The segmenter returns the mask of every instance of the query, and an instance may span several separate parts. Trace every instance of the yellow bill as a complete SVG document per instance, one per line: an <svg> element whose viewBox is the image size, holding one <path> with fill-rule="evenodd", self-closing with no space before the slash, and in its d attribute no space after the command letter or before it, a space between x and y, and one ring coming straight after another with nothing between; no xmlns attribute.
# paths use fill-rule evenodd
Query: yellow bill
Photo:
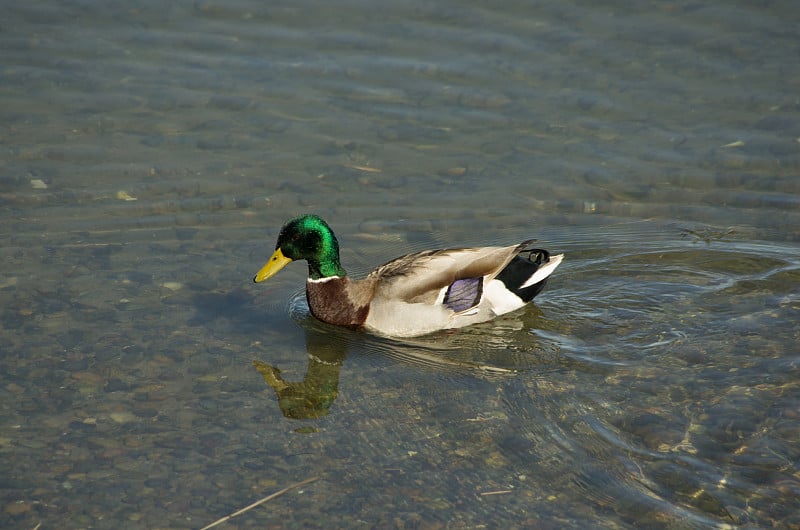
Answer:
<svg viewBox="0 0 800 530"><path fill-rule="evenodd" d="M280 248L277 248L268 261L257 273L254 278L254 282L258 283L268 279L274 275L285 266L292 261L292 259L285 257Z"/></svg>

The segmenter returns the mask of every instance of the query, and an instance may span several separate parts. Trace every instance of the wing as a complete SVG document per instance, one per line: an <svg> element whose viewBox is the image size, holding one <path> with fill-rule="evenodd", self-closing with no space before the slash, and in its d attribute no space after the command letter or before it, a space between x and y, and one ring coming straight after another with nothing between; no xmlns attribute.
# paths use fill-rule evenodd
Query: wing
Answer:
<svg viewBox="0 0 800 530"><path fill-rule="evenodd" d="M454 301L468 296L463 289L468 286L477 289L471 282L462 282L453 286L455 281L487 277L492 278L502 270L530 240L518 245L503 247L489 247L467 248L425 251L400 257L377 268L367 278L375 281L376 287L375 296L380 297L411 302L435 301L443 288L448 288L454 305L461 306L463 302Z"/></svg>
<svg viewBox="0 0 800 530"><path fill-rule="evenodd" d="M465 311L479 304L483 294L483 277L454 280L448 287L442 300L442 304L457 313Z"/></svg>

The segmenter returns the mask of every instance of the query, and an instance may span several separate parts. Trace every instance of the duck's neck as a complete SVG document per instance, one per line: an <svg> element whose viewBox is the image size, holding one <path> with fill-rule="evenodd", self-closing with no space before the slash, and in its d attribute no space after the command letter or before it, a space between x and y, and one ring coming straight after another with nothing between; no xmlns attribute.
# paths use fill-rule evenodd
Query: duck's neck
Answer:
<svg viewBox="0 0 800 530"><path fill-rule="evenodd" d="M343 277L347 276L345 269L340 265L338 252L324 255L318 260L308 260L308 275L309 279L316 280L332 277Z"/></svg>
<svg viewBox="0 0 800 530"><path fill-rule="evenodd" d="M313 232L315 237L309 239L315 243L312 246L314 250L307 259L309 271L309 279L316 280L337 276L344 278L347 274L340 263L338 241L332 230L321 219L315 218L310 218L315 224Z"/></svg>

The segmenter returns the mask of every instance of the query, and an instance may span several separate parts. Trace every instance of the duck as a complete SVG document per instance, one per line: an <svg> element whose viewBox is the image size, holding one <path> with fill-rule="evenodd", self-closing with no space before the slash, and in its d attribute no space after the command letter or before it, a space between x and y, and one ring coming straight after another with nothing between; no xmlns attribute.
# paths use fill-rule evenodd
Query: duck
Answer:
<svg viewBox="0 0 800 530"><path fill-rule="evenodd" d="M552 255L546 250L535 248L533 238L511 246L491 246L429 250L403 255L375 268L362 279L351 279L340 263L339 243L331 227L318 215L306 214L291 219L284 224L279 233L274 252L252 280L257 283L267 280L293 261L307 261L306 298L310 312L316 319L330 324L352 328L390 337L413 337L488 321L523 307L542 291L548 279L563 260L564 254Z"/></svg>

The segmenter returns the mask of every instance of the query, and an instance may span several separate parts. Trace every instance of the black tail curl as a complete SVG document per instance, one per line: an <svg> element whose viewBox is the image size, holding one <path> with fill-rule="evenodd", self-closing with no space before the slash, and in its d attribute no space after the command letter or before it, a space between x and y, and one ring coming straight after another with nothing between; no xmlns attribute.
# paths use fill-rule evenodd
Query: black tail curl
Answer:
<svg viewBox="0 0 800 530"><path fill-rule="evenodd" d="M501 281L507 288L527 303L542 291L547 281L547 278L537 283L524 288L520 288L538 269L543 264L549 262L550 258L549 251L542 249L526 249L519 253L495 278Z"/></svg>

